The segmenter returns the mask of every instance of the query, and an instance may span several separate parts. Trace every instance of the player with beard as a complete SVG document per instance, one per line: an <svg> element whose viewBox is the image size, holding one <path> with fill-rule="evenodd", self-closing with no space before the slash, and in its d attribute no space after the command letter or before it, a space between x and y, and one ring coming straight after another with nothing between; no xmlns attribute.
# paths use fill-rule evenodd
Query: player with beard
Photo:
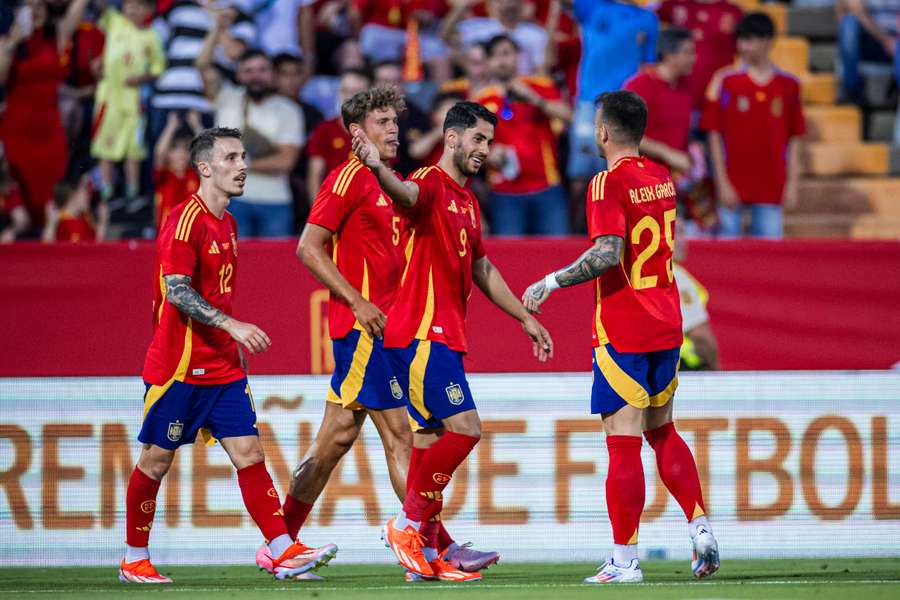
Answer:
<svg viewBox="0 0 900 600"><path fill-rule="evenodd" d="M246 361L238 343L254 354L268 350L271 339L256 325L239 321L231 316L236 280L237 252L237 230L235 220L226 210L232 197L242 194L247 170L240 130L219 128L202 132L190 143L191 163L201 179L199 191L172 210L158 237L153 309L154 334L144 362L143 377L146 385L142 426L138 439L143 445L139 460L129 480L126 497L126 550L118 576L125 583L172 583L170 578L160 575L149 559L148 544L161 480L169 470L179 446L193 443L199 432L208 444L218 439L234 465L245 506L269 544L273 558L273 572L277 578L295 577L317 565L289 535L280 511L280 501L267 468L258 435L255 410L246 375Z"/></svg>
<svg viewBox="0 0 900 600"><path fill-rule="evenodd" d="M283 510L290 535L296 537L335 467L357 439L367 416L371 418L382 440L392 484L401 502L404 498L412 439L403 391L387 360L382 341L386 313L393 299L401 273L401 220L382 192L374 175L354 156L330 172L319 189L296 251L303 264L331 291L328 314L335 364L322 423L312 445L296 471ZM404 98L394 86L381 86L357 93L341 105L343 124L351 133L361 129L378 148L381 160L388 165L395 157L398 149L398 115L406 108ZM455 544L444 530L440 539L448 561L461 569L476 571L498 560L499 555ZM330 558L338 549L332 544L308 551L320 561ZM270 553L262 547L256 561L262 569L270 569ZM309 572L303 578L314 578Z"/></svg>
<svg viewBox="0 0 900 600"><path fill-rule="evenodd" d="M475 196L464 186L485 162L493 140L497 117L478 103L459 102L450 109L444 122L444 151L438 164L416 171L404 182L383 162L380 149L360 127L353 132L353 149L361 162L372 172L397 211L406 220L402 246L407 260L384 328L384 342L393 370L407 396L407 407L414 433L406 496L400 515L385 525L385 539L403 567L423 577L451 581L480 581L481 573L458 570L441 558L438 551L441 525L442 494L457 467L466 459L480 438L481 425L461 361L467 349L464 328L465 315L473 281L494 304L516 319L533 342L535 355L541 362L552 356L552 342L548 333L511 292L500 273L486 256L481 237L480 210Z"/></svg>

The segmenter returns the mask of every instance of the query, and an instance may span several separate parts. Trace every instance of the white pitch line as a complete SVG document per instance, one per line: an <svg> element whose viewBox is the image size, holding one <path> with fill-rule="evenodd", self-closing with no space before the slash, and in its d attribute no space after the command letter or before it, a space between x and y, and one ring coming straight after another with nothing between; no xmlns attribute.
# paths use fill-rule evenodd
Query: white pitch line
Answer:
<svg viewBox="0 0 900 600"><path fill-rule="evenodd" d="M152 589L159 593L226 592L265 592L294 591L305 588L309 591L324 592L392 591L406 590L411 591L435 591L493 589L542 589L565 588L603 588L604 584L565 583L503 584L483 584L473 583L448 586L440 583L425 583L385 586L345 587L322 587L299 582L295 585L274 587L206 588L195 588L191 587L179 588L168 585L147 585L146 589ZM849 584L900 585L900 579L890 579L872 580L867 579L849 580L734 580L700 582L646 582L639 584L622 584L623 588L659 587L714 586L731 585L735 586L748 585L818 585ZM49 593L121 593L125 586L114 589L108 588L58 589L32 589L0 590L0 594ZM135 588L134 584L126 587Z"/></svg>

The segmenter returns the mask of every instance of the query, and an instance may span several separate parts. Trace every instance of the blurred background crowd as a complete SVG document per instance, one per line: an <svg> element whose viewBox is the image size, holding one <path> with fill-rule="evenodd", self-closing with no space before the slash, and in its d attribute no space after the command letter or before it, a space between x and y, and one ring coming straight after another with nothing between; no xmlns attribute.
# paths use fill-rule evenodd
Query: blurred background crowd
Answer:
<svg viewBox="0 0 900 600"><path fill-rule="evenodd" d="M854 234L845 228L839 200L849 188L870 203L897 190L890 173L892 149L900 145L900 127L895 125L899 0L797 0L792 4L758 4L756 0L665 0L661 3L597 0L3 0L0 19L0 238L74 242L154 236L169 210L196 189L197 179L189 166L188 142L197 130L214 125L241 127L250 160L245 194L231 202L242 238L296 235L326 174L349 157L350 138L339 117L340 102L376 83L404 87L409 107L401 117L401 151L395 169L404 174L438 159L442 146L441 123L448 108L462 98L482 103L500 116L494 147L484 174L471 184L483 203L486 229L493 235L565 235L583 233L585 186L605 165L593 141L594 99L602 92L627 88L644 97L650 112L642 153L669 166L676 179L686 235L713 237ZM882 218L872 235L886 235Z"/></svg>

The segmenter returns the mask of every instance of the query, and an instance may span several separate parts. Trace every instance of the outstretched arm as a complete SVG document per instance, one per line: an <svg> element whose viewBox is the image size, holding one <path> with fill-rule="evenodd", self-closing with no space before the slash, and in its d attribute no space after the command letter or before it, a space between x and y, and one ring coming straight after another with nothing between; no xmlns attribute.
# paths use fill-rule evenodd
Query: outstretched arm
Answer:
<svg viewBox="0 0 900 600"><path fill-rule="evenodd" d="M533 342L533 353L542 363L553 356L553 343L549 333L526 309L513 294L499 271L485 256L473 262L473 281L485 295L493 303L506 313L519 321L522 325L523 329Z"/></svg>
<svg viewBox="0 0 900 600"><path fill-rule="evenodd" d="M417 184L413 182L400 180L393 171L381 161L378 149L367 137L361 128L354 128L352 143L352 149L362 163L371 170L378 180L381 188L391 199L395 203L404 208L412 208L418 200L419 188Z"/></svg>
<svg viewBox="0 0 900 600"><path fill-rule="evenodd" d="M271 344L269 337L259 328L255 325L239 321L227 315L220 310L210 305L191 285L191 277L186 275L174 274L164 276L166 287L166 300L185 315L201 323L224 330L235 340L243 345L252 353L264 352Z"/></svg>
<svg viewBox="0 0 900 600"><path fill-rule="evenodd" d="M612 235L605 235L594 239L594 245L586 251L574 262L565 268L549 274L527 288L522 297L523 304L531 312L541 313L539 307L549 296L553 291L561 287L567 287L595 279L606 270L619 263L621 258L624 239L618 236Z"/></svg>

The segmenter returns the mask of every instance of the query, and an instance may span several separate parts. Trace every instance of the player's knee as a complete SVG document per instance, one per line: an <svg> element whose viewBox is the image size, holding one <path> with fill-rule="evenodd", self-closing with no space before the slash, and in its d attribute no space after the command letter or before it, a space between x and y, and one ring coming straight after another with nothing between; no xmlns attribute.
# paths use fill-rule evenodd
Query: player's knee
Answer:
<svg viewBox="0 0 900 600"><path fill-rule="evenodd" d="M172 451L150 445L144 447L138 462L138 468L151 478L158 481L162 479L168 472L174 459L175 453Z"/></svg>
<svg viewBox="0 0 900 600"><path fill-rule="evenodd" d="M359 435L359 429L356 427L344 427L337 430L330 438L331 446L335 455L340 457L347 453L352 447Z"/></svg>

